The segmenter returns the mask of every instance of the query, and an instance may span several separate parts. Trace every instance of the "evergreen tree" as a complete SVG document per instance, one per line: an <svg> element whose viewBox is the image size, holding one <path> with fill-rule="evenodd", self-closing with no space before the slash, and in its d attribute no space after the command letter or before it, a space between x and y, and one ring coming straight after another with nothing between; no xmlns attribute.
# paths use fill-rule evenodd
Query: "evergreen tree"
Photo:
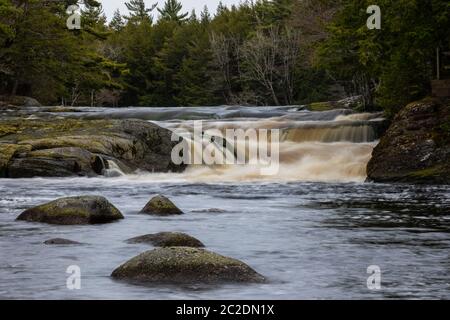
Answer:
<svg viewBox="0 0 450 320"><path fill-rule="evenodd" d="M130 2L126 2L125 4L130 13L130 15L126 17L125 18L129 21L137 23L141 23L143 21L148 21L152 22L153 18L150 13L156 8L157 4L153 4L150 8L146 8L146 6L144 0L130 0Z"/></svg>
<svg viewBox="0 0 450 320"><path fill-rule="evenodd" d="M118 8L114 13L113 17L109 25L109 27L113 30L117 32L122 31L125 26L125 24L122 16Z"/></svg>
<svg viewBox="0 0 450 320"><path fill-rule="evenodd" d="M228 8L224 5L222 1L220 1L217 8L216 13L217 16L219 16L225 12L228 11Z"/></svg>
<svg viewBox="0 0 450 320"><path fill-rule="evenodd" d="M200 20L203 25L208 25L211 21L211 16L209 12L208 8L205 4L203 11L201 13Z"/></svg>
<svg viewBox="0 0 450 320"><path fill-rule="evenodd" d="M179 1L175 0L166 0L162 9L158 9L159 14L160 12L160 17L162 20L166 20L173 21L180 23L184 21L185 21L189 14L190 13L179 13L182 9L182 5Z"/></svg>
<svg viewBox="0 0 450 320"><path fill-rule="evenodd" d="M330 34L328 38L319 49L321 65L332 72L334 76L351 84L354 93L364 95L366 109L378 104L387 110L390 115L394 115L400 108L409 102L421 98L429 92L429 83L433 76L433 70L435 55L435 49L440 43L449 41L450 19L449 15L450 5L447 0L398 1L380 0L377 4L382 8L383 16L381 30L369 30L366 25L368 16L363 8L367 8L371 1L349 0L344 2L329 28Z"/></svg>
<svg viewBox="0 0 450 320"><path fill-rule="evenodd" d="M107 19L105 15L103 10L102 5L94 6L86 5L86 8L81 10L83 29L84 31L89 33L98 38L104 39L109 35L105 27Z"/></svg>

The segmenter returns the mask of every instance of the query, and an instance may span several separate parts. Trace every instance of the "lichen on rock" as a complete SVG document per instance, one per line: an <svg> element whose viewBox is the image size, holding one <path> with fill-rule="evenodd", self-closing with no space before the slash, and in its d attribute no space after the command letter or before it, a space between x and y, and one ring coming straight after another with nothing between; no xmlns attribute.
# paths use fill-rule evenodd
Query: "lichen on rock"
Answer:
<svg viewBox="0 0 450 320"><path fill-rule="evenodd" d="M173 247L169 248L161 248L145 252L131 259L113 271L111 277L121 280L126 280L141 284L199 284L234 283L238 282L245 283L260 283L265 281L265 278L243 262L211 252L202 249L181 247Z"/></svg>
<svg viewBox="0 0 450 320"><path fill-rule="evenodd" d="M141 213L153 215L167 216L170 215L179 215L184 214L171 200L164 196L159 195L152 198L141 211Z"/></svg>
<svg viewBox="0 0 450 320"><path fill-rule="evenodd" d="M34 207L27 210L20 214L17 220L21 221L36 222L61 225L82 225L107 223L122 219L124 218L121 212L104 197L94 196L82 196L78 197L70 197L58 199L45 204Z"/></svg>
<svg viewBox="0 0 450 320"><path fill-rule="evenodd" d="M25 120L12 118L0 120L0 150L2 154L0 158L0 177L7 178L89 176L102 175L108 168L108 160L112 160L126 173L130 173L138 169L151 172L178 172L184 170L185 166L172 164L171 155L172 149L176 142L171 142L171 132L154 124L139 120L106 120L66 119L56 118L48 120L38 119L29 119Z"/></svg>

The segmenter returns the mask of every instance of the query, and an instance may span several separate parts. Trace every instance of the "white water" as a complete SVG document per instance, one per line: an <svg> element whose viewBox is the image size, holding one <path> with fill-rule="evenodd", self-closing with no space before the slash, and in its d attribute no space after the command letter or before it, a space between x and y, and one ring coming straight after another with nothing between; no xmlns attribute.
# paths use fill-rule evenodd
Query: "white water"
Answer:
<svg viewBox="0 0 450 320"><path fill-rule="evenodd" d="M252 165L248 164L240 165L218 165L214 166L200 165L192 165L182 174L145 174L141 172L133 178L140 180L204 182L248 182L252 181L285 182L301 181L306 182L364 182L367 176L366 171L367 164L371 157L372 152L377 143L375 132L370 121L365 119L370 118L370 114L357 114L349 116L338 116L338 120L324 121L293 121L280 118L256 119L250 121L232 120L222 121L208 120L203 122L203 130L215 129L221 131L224 136L227 129L267 129L279 129L282 137L277 145L279 149L279 169L277 175L261 175L261 171L266 165ZM194 133L193 121L154 122L171 130L183 130ZM250 148L257 148L259 137L247 139L246 152L248 158ZM203 154L205 145L194 145L193 153ZM272 150L273 144L267 149Z"/></svg>
<svg viewBox="0 0 450 320"><path fill-rule="evenodd" d="M119 166L115 162L111 160L107 160L107 165L108 167L109 168L104 170L103 175L107 177L117 177L124 176L125 174Z"/></svg>

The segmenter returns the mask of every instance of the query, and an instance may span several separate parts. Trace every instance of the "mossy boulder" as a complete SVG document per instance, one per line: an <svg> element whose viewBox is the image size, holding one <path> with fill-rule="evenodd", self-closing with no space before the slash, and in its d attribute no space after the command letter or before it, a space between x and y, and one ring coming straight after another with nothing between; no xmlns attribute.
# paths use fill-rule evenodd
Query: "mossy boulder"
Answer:
<svg viewBox="0 0 450 320"><path fill-rule="evenodd" d="M179 215L184 214L171 200L164 196L159 195L152 198L141 211L140 213L146 214L163 216L174 215Z"/></svg>
<svg viewBox="0 0 450 320"><path fill-rule="evenodd" d="M106 198L97 196L82 196L80 197L74 197L62 198L24 211L17 219L21 221L38 222L61 225L82 225L108 223L124 218L120 211L109 202Z"/></svg>
<svg viewBox="0 0 450 320"><path fill-rule="evenodd" d="M184 233L172 232L160 232L162 233L152 234L137 237L127 240L128 243L134 243L132 244L141 243L145 243L150 244L157 247L204 247L204 244L199 240Z"/></svg>
<svg viewBox="0 0 450 320"><path fill-rule="evenodd" d="M130 173L137 170L152 172L179 172L185 169L185 165L174 165L171 159L172 148L177 144L171 140L172 133L168 130L151 123L139 120L107 120L65 119L57 118L44 120L40 119L32 119L9 118L0 120L0 151L7 150L0 158L0 178L57 177L82 176L92 176L103 175L109 168L109 164L112 160L124 173Z"/></svg>
<svg viewBox="0 0 450 320"><path fill-rule="evenodd" d="M119 267L112 273L112 277L117 279L126 280L142 284L162 283L163 284L196 284L203 283L207 284L222 283L234 283L238 282L259 283L265 281L264 277L244 263L238 260L226 257L203 249L180 247L173 247L169 248L161 248L145 252L133 258Z"/></svg>
<svg viewBox="0 0 450 320"><path fill-rule="evenodd" d="M393 120L389 128L373 152L373 156L367 167L368 180L378 182L395 182L425 184L450 184L450 104L436 99L424 99L424 100L410 104L401 110Z"/></svg>
<svg viewBox="0 0 450 320"><path fill-rule="evenodd" d="M56 239L51 239L44 242L44 244L49 245L80 245L81 243L74 241L66 239L58 238L54 238Z"/></svg>

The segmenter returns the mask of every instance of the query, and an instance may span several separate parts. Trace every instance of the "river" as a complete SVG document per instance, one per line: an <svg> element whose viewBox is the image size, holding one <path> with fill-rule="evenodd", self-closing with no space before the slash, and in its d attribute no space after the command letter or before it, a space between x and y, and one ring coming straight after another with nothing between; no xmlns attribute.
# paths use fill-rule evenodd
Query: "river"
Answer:
<svg viewBox="0 0 450 320"><path fill-rule="evenodd" d="M281 129L280 170L275 176L260 176L257 166L190 166L183 174L138 172L124 176L118 168L111 167L110 177L86 178L0 180L0 298L11 299L345 299L450 298L450 186L420 186L366 183L365 167L379 138L379 128L383 120L379 114L353 114L345 110L309 112L296 107L251 108L239 107L205 107L168 109L148 108L104 109L78 108L76 112L52 114L33 111L33 117L136 118L154 122L171 130L182 128L191 132L194 120L202 120L205 128L223 130L227 128ZM123 242L128 238L162 231L178 231L187 233L201 240L209 250L244 261L270 281L263 284L186 287L166 286L145 287L115 281L108 276L116 267L130 258L152 247L145 245L133 245ZM118 223L88 226L54 226L14 221L25 208L61 197L76 195L101 195L106 197L124 213L126 219ZM155 194L168 195L187 215L173 217L153 217L137 214L147 201ZM75 264L81 268L81 290L68 290L66 286L66 268ZM381 290L370 290L367 285L369 265L381 268ZM47 246L42 243L49 238L66 238L81 242L82 246Z"/></svg>

